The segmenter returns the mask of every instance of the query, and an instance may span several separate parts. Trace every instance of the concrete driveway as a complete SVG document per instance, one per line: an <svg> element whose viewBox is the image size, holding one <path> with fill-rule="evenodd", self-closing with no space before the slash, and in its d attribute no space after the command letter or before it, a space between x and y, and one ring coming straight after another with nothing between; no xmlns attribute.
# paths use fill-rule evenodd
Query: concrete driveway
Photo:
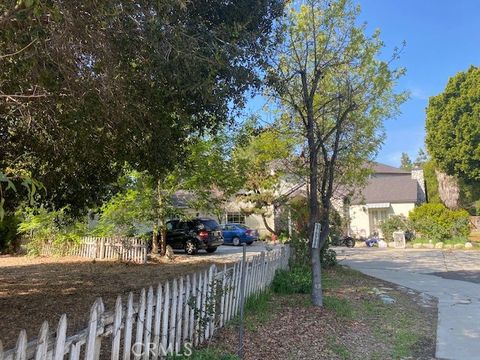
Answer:
<svg viewBox="0 0 480 360"><path fill-rule="evenodd" d="M206 253L205 250L199 250L196 255L192 256L192 259L207 260L218 261L225 262L236 261L242 258L243 254L243 246L223 245L218 247L216 252L212 254ZM254 243L251 245L246 247L247 251L247 257L248 257L260 254L263 251L267 251L267 247L271 249L279 247L280 249L281 245L265 245L264 242L259 241ZM185 254L183 250L174 250L174 254Z"/></svg>
<svg viewBox="0 0 480 360"><path fill-rule="evenodd" d="M338 258L341 263L369 275L419 291L438 298L438 319L436 357L442 359L480 359L480 252L474 251L458 251L420 250L408 249L404 250L361 248L350 249L344 248L336 248Z"/></svg>

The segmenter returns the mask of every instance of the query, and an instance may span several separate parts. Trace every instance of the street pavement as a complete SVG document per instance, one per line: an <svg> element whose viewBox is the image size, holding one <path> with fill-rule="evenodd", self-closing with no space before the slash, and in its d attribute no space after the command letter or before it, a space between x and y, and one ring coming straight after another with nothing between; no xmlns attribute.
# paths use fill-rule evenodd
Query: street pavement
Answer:
<svg viewBox="0 0 480 360"><path fill-rule="evenodd" d="M336 248L338 258L341 263L364 273L438 298L438 315L436 357L440 359L457 359L461 360L480 359L480 252L474 251L452 251L409 249L402 250L398 249L356 248L352 249L344 248Z"/></svg>

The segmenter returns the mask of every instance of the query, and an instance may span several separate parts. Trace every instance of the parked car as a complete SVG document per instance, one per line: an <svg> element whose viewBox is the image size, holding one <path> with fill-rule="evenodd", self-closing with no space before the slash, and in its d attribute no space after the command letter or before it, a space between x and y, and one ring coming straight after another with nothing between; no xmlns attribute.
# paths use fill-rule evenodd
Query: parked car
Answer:
<svg viewBox="0 0 480 360"><path fill-rule="evenodd" d="M221 227L215 220L207 218L196 218L188 221L174 220L168 221L166 225L167 229L167 245L170 245L174 249L184 249L187 254L192 255L197 253L199 249L205 249L208 253L212 253L216 251L218 247L224 243Z"/></svg>
<svg viewBox="0 0 480 360"><path fill-rule="evenodd" d="M231 244L237 246L243 243L250 245L255 241L257 241L259 237L258 230L253 230L242 224L230 223L222 224L221 226L225 244Z"/></svg>

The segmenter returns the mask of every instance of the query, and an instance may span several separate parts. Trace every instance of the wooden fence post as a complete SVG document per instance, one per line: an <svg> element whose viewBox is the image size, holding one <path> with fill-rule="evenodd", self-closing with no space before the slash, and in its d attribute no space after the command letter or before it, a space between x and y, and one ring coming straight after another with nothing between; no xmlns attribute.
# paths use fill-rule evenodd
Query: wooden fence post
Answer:
<svg viewBox="0 0 480 360"><path fill-rule="evenodd" d="M124 347L124 351L123 360L130 360L131 354L132 338L133 316L134 311L133 304L133 294L131 291L128 296L127 311L125 320Z"/></svg>

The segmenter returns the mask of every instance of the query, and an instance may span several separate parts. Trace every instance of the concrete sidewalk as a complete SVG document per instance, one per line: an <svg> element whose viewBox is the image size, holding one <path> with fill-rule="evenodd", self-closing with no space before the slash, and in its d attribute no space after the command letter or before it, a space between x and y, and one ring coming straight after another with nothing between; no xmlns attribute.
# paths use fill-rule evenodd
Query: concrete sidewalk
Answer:
<svg viewBox="0 0 480 360"><path fill-rule="evenodd" d="M480 269L480 255L467 254L468 260L459 256L457 261L445 261L445 256L441 251L433 253L416 252L405 250L365 251L358 249L345 251L341 249L338 253L338 257L341 263L364 273L438 298L438 316L436 357L442 359L457 359L461 360L480 359L480 285L474 281L455 280L437 276L439 274L447 274L453 270L465 270L466 266L475 270ZM469 267L468 262L472 262Z"/></svg>

